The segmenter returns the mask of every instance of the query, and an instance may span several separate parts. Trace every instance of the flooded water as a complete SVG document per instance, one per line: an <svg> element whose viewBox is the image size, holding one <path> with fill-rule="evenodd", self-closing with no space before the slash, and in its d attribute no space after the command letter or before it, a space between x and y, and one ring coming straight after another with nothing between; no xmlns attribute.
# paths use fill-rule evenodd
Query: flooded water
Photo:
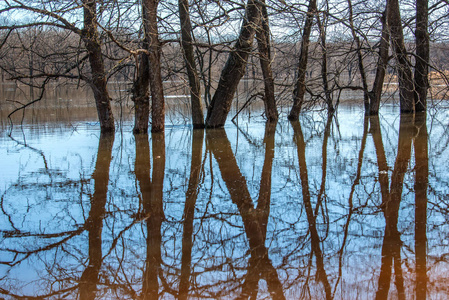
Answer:
<svg viewBox="0 0 449 300"><path fill-rule="evenodd" d="M396 108L385 104L379 118L364 119L361 107L340 107L335 117L330 119L320 112L305 113L298 122L281 121L274 126L267 126L259 116L236 124L228 123L224 129L201 131L182 125L168 125L165 134L132 136L132 121L124 121L114 137L100 135L99 126L88 117L48 123L24 122L23 127L3 127L0 138L0 232L0 294L6 298L95 299L339 299L449 299L448 275L449 271L449 128L449 108L430 111L427 117L400 117Z"/></svg>

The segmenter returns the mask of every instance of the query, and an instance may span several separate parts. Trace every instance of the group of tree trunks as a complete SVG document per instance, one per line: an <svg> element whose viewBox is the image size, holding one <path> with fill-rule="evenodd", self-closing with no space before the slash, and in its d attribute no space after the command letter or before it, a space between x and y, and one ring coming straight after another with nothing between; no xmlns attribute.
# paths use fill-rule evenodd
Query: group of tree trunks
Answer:
<svg viewBox="0 0 449 300"><path fill-rule="evenodd" d="M182 45L190 87L192 122L194 128L215 128L224 126L240 80L244 76L249 56L256 38L260 63L263 76L265 114L268 122L278 121L278 114L275 98L275 88L271 65L270 30L267 9L265 1L248 0L242 25L238 38L222 70L216 91L208 108L205 123L202 109L199 77L196 69L193 45L194 41L190 19L188 0L178 0L181 29ZM409 113L426 110L427 91L429 87L428 78L429 50L428 19L428 0L418 0L416 4L416 63L414 75L412 73L411 62L405 45L398 0L387 0L386 8L381 20L382 25L376 74L371 91L369 92L362 55L362 44L353 24L352 1L347 0L349 9L349 25L357 48L358 68L363 87L365 112L368 116L378 114L386 68L389 60L389 50L391 46L395 58L398 77L400 104L400 113ZM293 105L288 117L291 120L297 120L301 111L306 91L306 74L311 30L315 18L320 30L320 40L323 53L322 68L323 87L325 91L327 108L331 113L334 109L328 86L327 76L326 37L317 7L317 0L310 0L303 29L295 86L293 94ZM155 111L160 107L153 108L153 131L163 130L163 116L159 115L164 110ZM160 64L155 55L155 60L151 60L151 66L144 64L148 69L144 71L151 74L160 74ZM154 27L144 27L152 32L153 36L146 35L147 39L157 41L157 32L156 21L152 20ZM162 96L162 83L150 81L151 90L156 89ZM145 132L147 129L137 127L137 107L135 132ZM163 106L163 98L152 102ZM156 41L152 53L159 53ZM143 45L151 49L148 42ZM154 14L156 7L152 6ZM153 2L147 0L143 3Z"/></svg>
<svg viewBox="0 0 449 300"><path fill-rule="evenodd" d="M196 128L215 128L224 126L240 81L245 74L250 54L256 48L253 44L257 41L257 56L260 64L264 87L263 99L265 110L265 116L268 122L276 122L279 116L275 96L275 87L272 68L271 39L266 0L247 0L239 35L228 55L226 63L222 69L214 95L207 105L207 115L204 117L201 95L200 80L195 53L195 39L189 9L189 0L178 0L179 17L181 33L181 43L190 91L192 126ZM387 65L390 59L389 49L395 62L398 81L401 113L412 113L426 110L427 102L429 57L428 0L416 0L415 54L413 60L405 44L398 0L386 0L385 10L380 20L382 26L377 55L376 74L370 91L363 59L363 50L368 42L355 27L352 0L347 0L348 8L348 19L343 25L349 27L354 43L359 75L362 83L358 89L363 91L364 107L367 115L374 115L378 114ZM137 51L130 51L135 57L135 76L132 91L135 113L134 133L148 133L151 109L151 131L159 132L164 130L165 116L164 91L161 70L161 60L162 46L158 31L158 10L159 0L141 0L140 5L143 38ZM108 74L105 69L104 56L100 34L104 29L98 20L100 2L96 0L81 0L84 18L82 31L54 12L22 4L1 9L0 13L15 9L38 13L63 24L54 26L64 28L77 34L83 41L90 67L90 74L84 78L92 88L102 132L113 132L115 127L107 85ZM328 58L326 42L326 33L328 14L317 8L317 0L309 0L303 27L293 93L293 104L287 119L297 120L303 108L307 88L306 79L311 31L315 25L318 29L323 98L329 112L333 112L338 103L334 104L332 98L332 88L328 79ZM32 25L26 24L22 28Z"/></svg>

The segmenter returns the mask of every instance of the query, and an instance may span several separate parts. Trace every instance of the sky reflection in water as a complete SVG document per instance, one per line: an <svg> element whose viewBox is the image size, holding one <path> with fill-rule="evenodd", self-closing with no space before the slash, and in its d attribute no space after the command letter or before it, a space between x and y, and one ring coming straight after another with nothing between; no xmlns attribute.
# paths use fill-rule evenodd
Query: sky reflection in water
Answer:
<svg viewBox="0 0 449 300"><path fill-rule="evenodd" d="M335 119L328 119L317 113L307 113L296 123L282 122L266 128L263 122L254 121L236 126L229 124L224 130L194 131L184 126L168 126L165 135L132 136L129 124L114 136L101 136L96 126L80 122L62 130L25 126L22 133L16 126L10 139L3 131L0 146L1 211L0 216L0 292L4 297L25 296L86 299L221 298L325 299L394 298L442 299L449 297L447 279L449 250L448 243L448 154L447 109L431 113L427 119L399 117L396 110L385 108L380 118L365 119L357 110L341 107Z"/></svg>

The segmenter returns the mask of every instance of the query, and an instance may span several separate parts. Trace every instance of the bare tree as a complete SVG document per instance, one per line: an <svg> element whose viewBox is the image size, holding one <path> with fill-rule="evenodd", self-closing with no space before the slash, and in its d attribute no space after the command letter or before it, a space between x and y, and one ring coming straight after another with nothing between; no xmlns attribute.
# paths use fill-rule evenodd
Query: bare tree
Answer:
<svg viewBox="0 0 449 300"><path fill-rule="evenodd" d="M379 43L379 50L377 64L376 69L376 73L372 89L369 93L370 100L369 115L377 115L379 111L383 86L387 65L389 58L389 44L390 34L387 21L387 15L388 5L385 10L380 19L382 23L382 27L381 36Z"/></svg>
<svg viewBox="0 0 449 300"><path fill-rule="evenodd" d="M251 51L255 34L255 29L259 23L261 16L258 5L255 0L248 0L247 6L245 11L245 15L238 40L234 46L234 50L230 53L226 64L221 73L217 89L212 99L212 101L207 113L206 122L206 127L213 128L225 126L224 125L228 114L238 85L245 72L245 68L247 63L248 57Z"/></svg>
<svg viewBox="0 0 449 300"><path fill-rule="evenodd" d="M311 32L313 23L313 19L317 9L316 0L310 0L309 3L305 22L301 41L299 61L298 63L297 76L293 98L293 105L289 114L288 119L292 121L297 120L301 111L304 100L306 89L306 80L305 82L307 67L308 53L309 49L310 37Z"/></svg>
<svg viewBox="0 0 449 300"><path fill-rule="evenodd" d="M398 77L400 102L400 109L401 113L412 113L414 110L414 84L411 69L410 61L407 54L407 50L404 43L403 29L402 25L398 0L387 0L387 20L390 30L390 34L391 44L394 51L397 64L396 67L398 73Z"/></svg>
<svg viewBox="0 0 449 300"><path fill-rule="evenodd" d="M259 56L260 63L263 75L264 87L265 92L264 95L264 101L266 116L269 122L278 121L278 112L276 107L275 94L275 88L272 70L271 66L272 62L271 50L270 33L268 14L266 5L265 0L261 0L260 13L261 13L260 24L257 28L256 33L256 37L258 46Z"/></svg>
<svg viewBox="0 0 449 300"><path fill-rule="evenodd" d="M151 132L159 132L164 130L165 126L165 104L161 70L161 43L159 40L158 28L157 11L159 0L142 0L142 9L145 11L143 22L148 41L148 56L150 65L149 72L149 80L151 89L152 111L152 125Z"/></svg>
<svg viewBox="0 0 449 300"><path fill-rule="evenodd" d="M111 106L111 99L108 92L107 85L106 75L102 53L97 27L97 9L96 0L83 0L84 22L84 28L82 32L82 36L88 53L92 74L91 85L96 102L98 116L100 121L101 131L104 132L113 132L115 129Z"/></svg>
<svg viewBox="0 0 449 300"><path fill-rule="evenodd" d="M204 128L204 116L201 103L201 94L199 77L196 68L194 53L192 31L191 20L190 22L189 5L188 0L178 0L179 10L179 14L181 26L181 40L187 72L189 81L191 101L191 105L192 123L194 128Z"/></svg>

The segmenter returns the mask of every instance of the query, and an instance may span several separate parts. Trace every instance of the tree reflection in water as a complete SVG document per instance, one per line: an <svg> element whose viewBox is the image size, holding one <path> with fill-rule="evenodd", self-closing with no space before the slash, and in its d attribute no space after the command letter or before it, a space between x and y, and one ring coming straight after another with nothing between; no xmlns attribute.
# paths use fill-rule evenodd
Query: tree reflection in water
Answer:
<svg viewBox="0 0 449 300"><path fill-rule="evenodd" d="M449 135L444 125L433 119L426 123L426 116L416 115L414 119L389 117L351 118L340 110L335 118L304 115L300 122L272 124L265 127L256 124L205 131L168 126L165 135L121 135L97 138L91 129L33 135L34 129L26 130L27 143L3 137L0 146L8 171L2 175L1 197L0 292L5 298L156 299L187 299L196 298L243 299L270 298L274 299L443 298L449 296L446 285L448 204L446 198Z"/></svg>
<svg viewBox="0 0 449 300"><path fill-rule="evenodd" d="M103 220L105 216L106 210L105 206L107 201L110 165L112 157L112 150L114 139L114 135L108 134L101 134L98 149L97 159L94 172L92 176L94 183L94 192L91 199L91 204L88 219L86 220L85 227L88 234L88 264L81 276L79 286L79 295L80 299L95 299L97 285L99 281L99 274L102 262L102 242Z"/></svg>

